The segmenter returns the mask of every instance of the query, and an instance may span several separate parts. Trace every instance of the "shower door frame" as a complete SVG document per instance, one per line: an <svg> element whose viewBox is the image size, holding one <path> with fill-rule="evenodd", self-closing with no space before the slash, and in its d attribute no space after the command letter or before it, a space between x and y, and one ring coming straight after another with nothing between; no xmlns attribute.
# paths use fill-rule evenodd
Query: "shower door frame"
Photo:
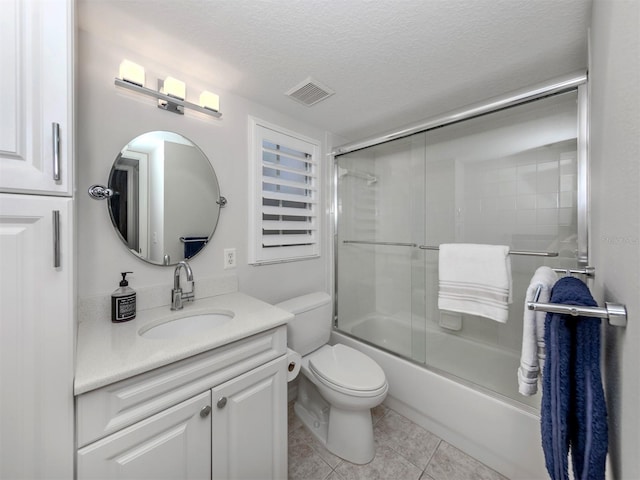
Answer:
<svg viewBox="0 0 640 480"><path fill-rule="evenodd" d="M500 96L496 97L411 125L360 141L349 143L335 148L330 154L333 164L332 206L333 218L333 288L334 292L333 313L333 326L342 333L365 343L370 343L338 328L338 211L338 157L353 152L395 140L496 112L544 98L572 91L577 91L577 115L578 119L577 132L577 257L578 266L585 267L589 262L589 238L588 233L589 219L588 196L588 76L585 71L580 71ZM370 344L375 347L385 349L377 345ZM397 352L390 352L401 357ZM428 364L420 363L427 368Z"/></svg>

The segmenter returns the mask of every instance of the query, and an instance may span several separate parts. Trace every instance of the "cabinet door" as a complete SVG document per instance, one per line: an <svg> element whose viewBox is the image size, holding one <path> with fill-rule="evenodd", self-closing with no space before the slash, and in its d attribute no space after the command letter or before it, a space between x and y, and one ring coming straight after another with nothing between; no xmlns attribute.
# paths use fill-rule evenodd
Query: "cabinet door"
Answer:
<svg viewBox="0 0 640 480"><path fill-rule="evenodd" d="M286 357L280 357L272 361L213 389L213 407L212 426L213 430L212 455L213 479L274 479L287 477L287 426Z"/></svg>
<svg viewBox="0 0 640 480"><path fill-rule="evenodd" d="M73 138L72 134L73 50L74 26L73 11L74 0L2 0L0 11L0 65L2 93L0 97L0 191L7 192L64 195L70 196L72 192L72 170Z"/></svg>
<svg viewBox="0 0 640 480"><path fill-rule="evenodd" d="M73 354L74 350L73 291L73 273L74 269L72 243L73 233L72 199L38 196L0 194L0 478L71 478L73 474L74 444L73 418ZM59 266L54 266L54 211L59 212Z"/></svg>
<svg viewBox="0 0 640 480"><path fill-rule="evenodd" d="M97 478L102 479L204 479L211 478L211 462L210 458L211 440L211 395L208 391L201 394L83 448L78 451L77 473L79 479Z"/></svg>

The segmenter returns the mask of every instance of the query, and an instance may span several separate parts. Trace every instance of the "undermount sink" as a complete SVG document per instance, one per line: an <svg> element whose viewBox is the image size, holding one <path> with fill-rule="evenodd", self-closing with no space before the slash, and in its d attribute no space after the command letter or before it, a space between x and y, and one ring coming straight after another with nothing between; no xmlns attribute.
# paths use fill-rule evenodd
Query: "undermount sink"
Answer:
<svg viewBox="0 0 640 480"><path fill-rule="evenodd" d="M185 336L193 335L206 332L226 324L233 319L234 314L230 312L224 312L222 313L215 313L197 314L173 319L148 328L144 328L139 331L139 335L148 339L168 339Z"/></svg>

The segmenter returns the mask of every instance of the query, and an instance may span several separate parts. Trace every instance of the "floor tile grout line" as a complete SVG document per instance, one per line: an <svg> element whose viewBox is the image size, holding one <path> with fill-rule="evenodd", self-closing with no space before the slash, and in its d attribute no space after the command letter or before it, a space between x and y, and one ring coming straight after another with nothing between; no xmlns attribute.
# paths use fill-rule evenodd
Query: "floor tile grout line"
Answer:
<svg viewBox="0 0 640 480"><path fill-rule="evenodd" d="M426 474L426 470L427 470L431 462L435 456L438 450L442 444L444 440L440 439L439 439L438 443L434 449L426 464L422 473L421 476Z"/></svg>
<svg viewBox="0 0 640 480"><path fill-rule="evenodd" d="M403 453L388 445L387 448L396 454L409 464L414 466L420 472L416 480L424 479L425 480L434 480L427 472L427 470L433 461L437 453L445 445L449 445L441 438L435 435L434 436L437 440L435 447L432 451L425 465L422 469L407 457ZM322 451L316 447L324 447L311 441L303 443L312 450L319 459L329 468L329 472L321 480L326 480L334 475L335 480L343 480L343 478L337 470L344 465L351 465L349 462L336 456L338 461L335 467L324 458ZM383 405L382 413L373 424L374 430L376 430L379 423L392 412L396 414L429 433L433 433L392 409ZM495 471L481 462L479 463L493 472ZM295 428L306 428L303 424Z"/></svg>
<svg viewBox="0 0 640 480"><path fill-rule="evenodd" d="M406 456L400 451L390 446L386 446L388 448L400 456L409 463L414 466L418 469L423 473L425 472L440 445L444 441L438 437L438 443L429 457L428 461L426 463L424 468L422 468L411 460L411 459Z"/></svg>
<svg viewBox="0 0 640 480"><path fill-rule="evenodd" d="M431 461L435 455L438 449L443 441L444 440L423 427L417 424L410 419L390 408L385 406L385 413L380 418L374 425L374 432L376 426L383 418L387 416L388 412L392 411L412 424L429 433L439 440L438 441L423 469L421 470L423 475ZM415 463L401 452L390 446L387 447L392 450L403 458L408 462L416 467L416 468L421 469L421 467Z"/></svg>
<svg viewBox="0 0 640 480"><path fill-rule="evenodd" d="M344 460L338 457L340 461L339 460L338 464L334 467L322 456L320 451L316 448L316 445L314 442L306 444L318 455L319 459L327 465L331 470L331 472L330 472L325 479L336 469L344 462ZM328 451L328 449L320 444L317 444L321 447ZM307 428L302 425L301 426L297 428ZM331 453L333 452L328 452Z"/></svg>
<svg viewBox="0 0 640 480"><path fill-rule="evenodd" d="M424 431L433 435L437 441L426 462L424 468L422 468L404 454L405 453L389 445L385 447L393 452L409 464L416 468L419 473L416 480L433 480L433 478L427 471L440 449L445 445L450 445L444 440L423 427L417 424L403 415L390 408L383 405L382 411L379 417L374 421L373 425L374 431L383 429L378 425L393 412ZM328 450L323 445L319 444L315 440L304 443L315 452L315 456L321 460L323 464L327 466L329 471L321 480L326 480L333 476L335 480L343 480L342 476L337 470L345 465L356 465L336 456L338 463L332 467L333 459L327 460L324 456L324 450ZM476 459L473 459L481 465L493 472L500 474ZM305 429L304 425L295 428Z"/></svg>

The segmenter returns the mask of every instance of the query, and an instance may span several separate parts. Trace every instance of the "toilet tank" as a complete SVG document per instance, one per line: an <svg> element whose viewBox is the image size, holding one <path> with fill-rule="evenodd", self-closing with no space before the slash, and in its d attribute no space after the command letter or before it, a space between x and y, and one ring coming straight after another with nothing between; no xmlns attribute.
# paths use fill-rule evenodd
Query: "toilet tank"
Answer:
<svg viewBox="0 0 640 480"><path fill-rule="evenodd" d="M288 347L304 356L320 347L329 341L332 325L332 312L331 297L322 291L296 297L275 305L277 307L294 314L294 318L287 325L287 341Z"/></svg>

